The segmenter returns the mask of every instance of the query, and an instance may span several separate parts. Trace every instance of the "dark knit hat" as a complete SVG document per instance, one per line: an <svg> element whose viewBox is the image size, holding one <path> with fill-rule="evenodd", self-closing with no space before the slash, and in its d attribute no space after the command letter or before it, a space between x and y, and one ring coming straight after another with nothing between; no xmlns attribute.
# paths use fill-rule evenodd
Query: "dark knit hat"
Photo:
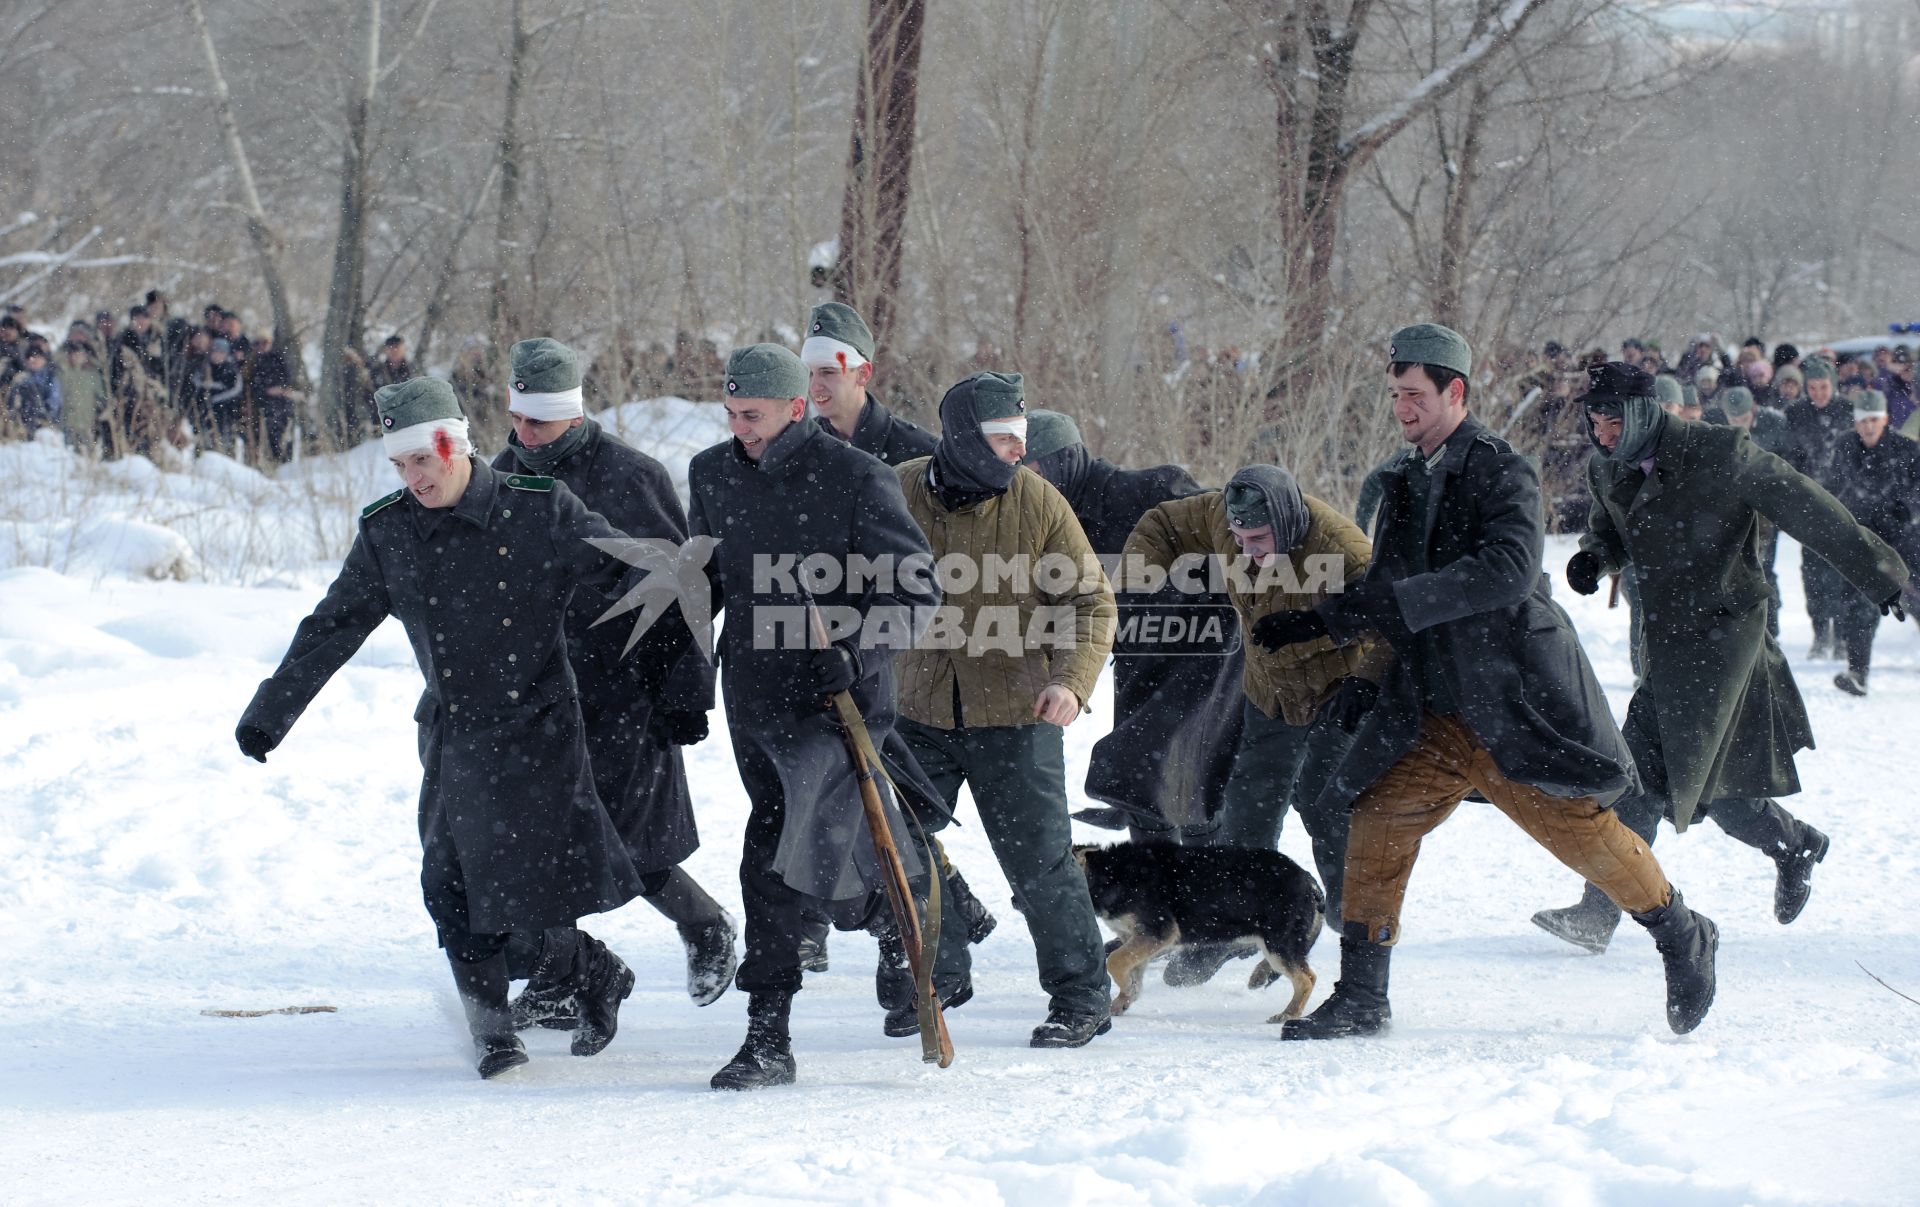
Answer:
<svg viewBox="0 0 1920 1207"><path fill-rule="evenodd" d="M1799 367L1805 380L1810 381L1818 379L1833 381L1836 375L1835 367L1831 362L1821 357L1811 357L1802 361Z"/></svg>
<svg viewBox="0 0 1920 1207"><path fill-rule="evenodd" d="M1719 404L1724 412L1731 417L1743 416L1753 411L1755 403L1751 390L1743 386L1735 386L1724 391L1718 399Z"/></svg>
<svg viewBox="0 0 1920 1207"><path fill-rule="evenodd" d="M1597 404L1618 403L1628 398L1658 398L1655 378L1646 371L1622 362L1607 362L1588 369L1588 387L1584 397L1587 407L1592 408Z"/></svg>

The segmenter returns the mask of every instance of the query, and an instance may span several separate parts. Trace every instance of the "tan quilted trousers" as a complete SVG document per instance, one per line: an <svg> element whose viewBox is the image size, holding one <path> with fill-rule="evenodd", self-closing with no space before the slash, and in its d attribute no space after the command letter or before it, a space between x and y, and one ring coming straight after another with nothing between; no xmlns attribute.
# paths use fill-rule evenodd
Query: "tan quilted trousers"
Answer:
<svg viewBox="0 0 1920 1207"><path fill-rule="evenodd" d="M1444 821L1471 791L1477 790L1559 860L1607 894L1623 910L1640 914L1665 905L1672 888L1647 845L1594 798L1562 798L1505 778L1475 734L1456 716L1427 713L1419 742L1354 802L1345 870L1342 912L1345 921L1364 923L1373 942L1390 945L1400 938L1399 914L1423 837Z"/></svg>

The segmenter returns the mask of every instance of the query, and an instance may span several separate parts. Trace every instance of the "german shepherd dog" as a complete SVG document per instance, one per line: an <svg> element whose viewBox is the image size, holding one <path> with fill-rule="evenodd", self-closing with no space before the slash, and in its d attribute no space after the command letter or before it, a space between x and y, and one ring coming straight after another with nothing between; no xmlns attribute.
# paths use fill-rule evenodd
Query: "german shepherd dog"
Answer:
<svg viewBox="0 0 1920 1207"><path fill-rule="evenodd" d="M1140 995L1147 963L1177 943L1257 942L1262 957L1249 980L1249 989L1263 989L1284 974L1292 983L1293 995L1286 1008L1266 1021L1276 1024L1301 1015L1316 979L1306 959L1323 926L1324 895L1314 878L1288 857L1273 850L1123 843L1109 846L1076 845L1072 852L1084 871L1095 912L1122 940L1106 962L1118 991L1111 1004L1111 1014L1120 1016Z"/></svg>

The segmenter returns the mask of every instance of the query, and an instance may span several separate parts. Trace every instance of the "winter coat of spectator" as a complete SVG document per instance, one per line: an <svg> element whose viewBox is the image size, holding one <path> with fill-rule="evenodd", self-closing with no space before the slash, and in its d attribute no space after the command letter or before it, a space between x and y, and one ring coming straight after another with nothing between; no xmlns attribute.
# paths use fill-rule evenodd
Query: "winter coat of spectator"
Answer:
<svg viewBox="0 0 1920 1207"><path fill-rule="evenodd" d="M70 343L62 351L62 361L55 374L61 397L60 423L70 446L78 451L89 452L97 448L99 428L107 412L110 394L105 373L95 357L90 345Z"/></svg>
<svg viewBox="0 0 1920 1207"><path fill-rule="evenodd" d="M123 393L128 389L127 373L135 368L146 377L163 386L166 380L167 358L164 333L154 323L145 306L136 306L130 309L128 325L119 332L117 346L132 356L131 362L125 357L117 357L111 369L111 384L116 392Z"/></svg>
<svg viewBox="0 0 1920 1207"><path fill-rule="evenodd" d="M58 380L47 366L46 357L37 350L29 349L22 358L23 365L13 376L7 387L4 427L10 432L30 438L41 428L55 423L59 420L61 402Z"/></svg>
<svg viewBox="0 0 1920 1207"><path fill-rule="evenodd" d="M231 358L230 349L224 339L211 341L207 358L194 372L192 380L197 415L209 425L201 435L201 447L229 450L232 446L243 401L243 385L239 364Z"/></svg>
<svg viewBox="0 0 1920 1207"><path fill-rule="evenodd" d="M1883 393L1887 401L1890 425L1897 433L1917 411L1914 390L1914 368L1911 351L1905 344L1892 350L1887 367L1874 380L1874 387Z"/></svg>
<svg viewBox="0 0 1920 1207"><path fill-rule="evenodd" d="M415 376L415 371L406 355L405 343L397 336L390 336L383 345L382 353L368 368L374 391L389 385L398 384Z"/></svg>
<svg viewBox="0 0 1920 1207"><path fill-rule="evenodd" d="M293 449L287 437L293 421L295 398L291 385L291 371L285 354L274 346L271 336L261 335L253 339L249 391L257 429L256 439L273 460L283 463L291 459Z"/></svg>

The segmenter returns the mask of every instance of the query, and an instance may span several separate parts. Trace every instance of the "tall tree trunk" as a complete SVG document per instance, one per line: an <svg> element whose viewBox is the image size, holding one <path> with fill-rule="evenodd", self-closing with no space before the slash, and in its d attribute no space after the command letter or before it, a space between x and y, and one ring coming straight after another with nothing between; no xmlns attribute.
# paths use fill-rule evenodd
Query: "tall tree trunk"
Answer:
<svg viewBox="0 0 1920 1207"><path fill-rule="evenodd" d="M1135 269L1141 258L1140 173L1123 168L1111 183L1103 214L1107 222L1106 255L1098 353L1098 387L1110 407L1126 407L1126 430L1144 435L1149 430L1138 410L1145 398L1131 384L1145 298ZM1147 51L1151 13L1144 0L1116 0L1110 11L1115 31L1113 70L1118 78L1134 79ZM1146 138L1148 90L1140 80L1122 91L1114 124L1119 145L1136 154Z"/></svg>
<svg viewBox="0 0 1920 1207"><path fill-rule="evenodd" d="M381 0L360 0L356 7L354 33L355 57L346 108L346 135L342 152L340 209L322 350L320 414L342 444L351 440L365 418L358 413L364 399L342 397L341 363L344 348L360 345L368 179L370 158L369 122L378 81Z"/></svg>
<svg viewBox="0 0 1920 1207"><path fill-rule="evenodd" d="M500 186L495 237L496 268L489 300L488 328L491 344L489 351L490 362L496 369L503 364L507 347L520 330L513 280L518 260L516 236L519 223L520 144L518 134L518 112L531 36L525 21L524 0L509 0L511 26L507 83L498 154Z"/></svg>
<svg viewBox="0 0 1920 1207"><path fill-rule="evenodd" d="M868 0L867 38L857 83L834 288L835 297L861 312L881 345L885 346L892 324L901 274L901 253L910 193L919 64L922 46L925 0Z"/></svg>
<svg viewBox="0 0 1920 1207"><path fill-rule="evenodd" d="M495 379L505 372L507 349L520 333L520 309L514 280L520 268L520 93L526 84L526 60L534 39L526 26L525 0L509 0L507 7L511 29L507 46L507 101L499 119L499 204L493 216L493 284L486 305L488 371ZM492 447L507 437L505 414L486 413L466 416L474 429L475 447Z"/></svg>
<svg viewBox="0 0 1920 1207"><path fill-rule="evenodd" d="M1326 362L1328 329L1335 303L1332 275L1345 193L1352 176L1400 132L1481 71L1517 37L1525 23L1547 0L1480 0L1468 39L1452 54L1369 120L1349 127L1350 90L1356 55L1374 0L1352 0L1344 17L1336 19L1322 0L1295 5L1286 0L1262 0L1262 24L1277 36L1265 70L1277 104L1277 189L1281 231L1290 235L1285 246L1285 352L1275 390L1282 395L1309 388ZM1312 105L1303 106L1297 93L1309 85L1292 70L1304 47L1312 60ZM1302 108L1307 108L1304 161L1299 153Z"/></svg>
<svg viewBox="0 0 1920 1207"><path fill-rule="evenodd" d="M1457 148L1446 172L1446 183L1433 298L1434 321L1459 330L1464 325L1464 304L1467 266L1471 251L1470 215L1480 168L1481 139L1492 90L1483 82L1475 82Z"/></svg>
<svg viewBox="0 0 1920 1207"><path fill-rule="evenodd" d="M269 222L257 190L218 55L200 0L181 0L203 46L218 117L236 180L236 189L272 311L275 345L285 349L293 387L303 391L308 385L298 342L298 331L292 319L280 263L280 238Z"/></svg>

